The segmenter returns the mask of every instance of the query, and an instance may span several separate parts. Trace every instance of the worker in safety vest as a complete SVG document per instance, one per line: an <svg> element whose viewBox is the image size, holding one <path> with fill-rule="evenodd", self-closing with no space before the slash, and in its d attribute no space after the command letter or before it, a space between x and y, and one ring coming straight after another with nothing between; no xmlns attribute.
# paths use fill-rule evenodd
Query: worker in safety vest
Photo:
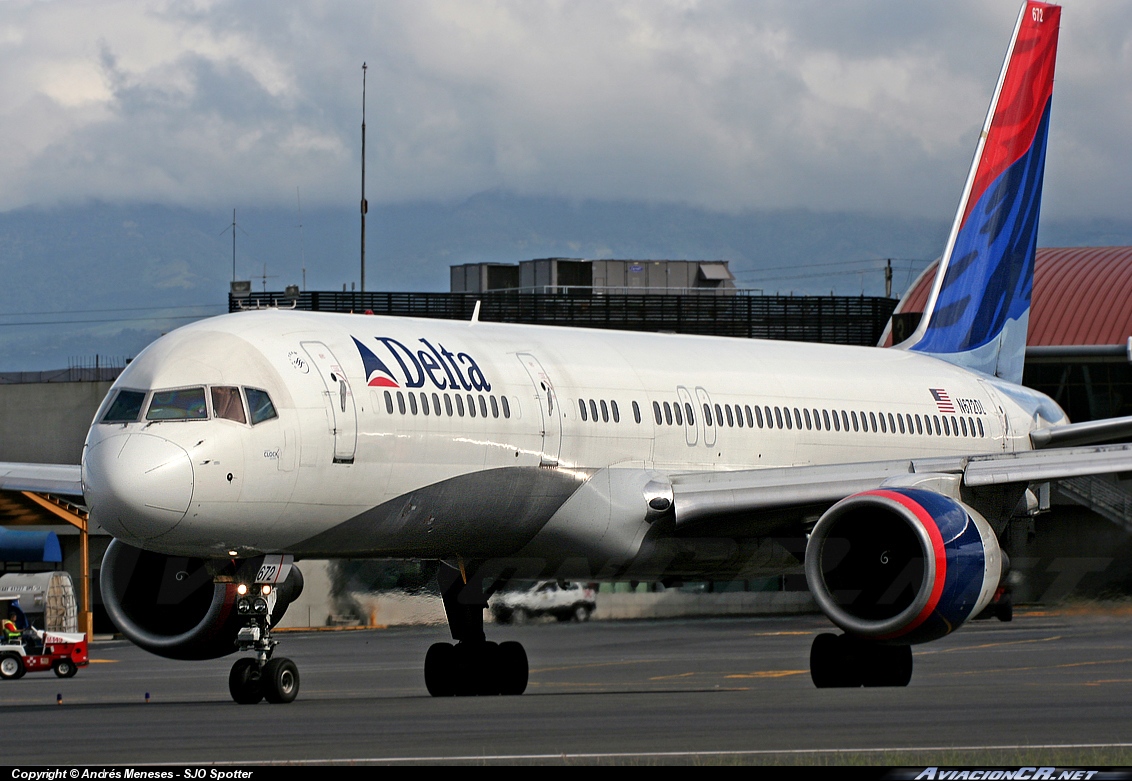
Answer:
<svg viewBox="0 0 1132 781"><path fill-rule="evenodd" d="M0 625L0 629L2 629L6 642L10 643L21 644L21 633L16 624L18 614L15 610L11 610L7 618Z"/></svg>

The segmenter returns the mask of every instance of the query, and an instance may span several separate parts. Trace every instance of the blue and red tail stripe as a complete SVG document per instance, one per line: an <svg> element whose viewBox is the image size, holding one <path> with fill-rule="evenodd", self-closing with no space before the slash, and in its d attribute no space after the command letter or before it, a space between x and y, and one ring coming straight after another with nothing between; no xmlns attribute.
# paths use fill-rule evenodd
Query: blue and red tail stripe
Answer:
<svg viewBox="0 0 1132 781"><path fill-rule="evenodd" d="M1061 7L1028 1L1022 10L996 95L984 127L984 141L979 148L923 321L907 347L1014 382L1021 381L1031 293Z"/></svg>

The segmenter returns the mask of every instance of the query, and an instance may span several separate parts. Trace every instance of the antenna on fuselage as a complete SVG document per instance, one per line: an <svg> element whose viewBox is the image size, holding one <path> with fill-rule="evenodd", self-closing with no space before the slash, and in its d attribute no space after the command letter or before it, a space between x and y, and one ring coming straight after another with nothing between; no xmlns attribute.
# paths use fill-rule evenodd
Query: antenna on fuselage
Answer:
<svg viewBox="0 0 1132 781"><path fill-rule="evenodd" d="M475 304L470 323L474 324L479 322L479 318L481 305L481 302L478 298Z"/></svg>

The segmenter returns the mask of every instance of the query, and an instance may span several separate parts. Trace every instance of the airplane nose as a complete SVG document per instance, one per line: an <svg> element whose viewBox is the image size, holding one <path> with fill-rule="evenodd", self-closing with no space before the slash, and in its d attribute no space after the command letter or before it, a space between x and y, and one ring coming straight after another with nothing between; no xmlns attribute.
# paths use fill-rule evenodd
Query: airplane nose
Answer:
<svg viewBox="0 0 1132 781"><path fill-rule="evenodd" d="M187 452L180 446L164 438L148 434L127 434L109 437L87 448L83 465L83 479L86 501L93 518L114 536L124 540L139 542L153 539L172 530L184 517L192 499L194 484L193 466Z"/></svg>

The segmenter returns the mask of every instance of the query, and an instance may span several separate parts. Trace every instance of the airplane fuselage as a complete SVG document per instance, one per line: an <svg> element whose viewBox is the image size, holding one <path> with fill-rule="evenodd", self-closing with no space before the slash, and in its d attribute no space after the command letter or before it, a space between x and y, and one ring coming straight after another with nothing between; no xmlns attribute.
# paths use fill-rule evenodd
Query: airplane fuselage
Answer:
<svg viewBox="0 0 1132 781"><path fill-rule="evenodd" d="M671 474L1029 450L1032 429L1065 421L1059 408L1042 395L908 351L753 340L270 310L214 318L180 329L152 344L123 372L92 426L83 455L84 487L94 518L123 542L164 553L205 557L285 552L301 556L500 557L569 550L568 532L547 523L581 484L601 469L636 469ZM621 574L632 564L633 546L647 530L610 532L610 551ZM104 422L119 391L135 393L138 412L133 422ZM254 421L264 392L272 415ZM765 535L774 531L774 519L749 527ZM594 546L593 528L581 535Z"/></svg>

